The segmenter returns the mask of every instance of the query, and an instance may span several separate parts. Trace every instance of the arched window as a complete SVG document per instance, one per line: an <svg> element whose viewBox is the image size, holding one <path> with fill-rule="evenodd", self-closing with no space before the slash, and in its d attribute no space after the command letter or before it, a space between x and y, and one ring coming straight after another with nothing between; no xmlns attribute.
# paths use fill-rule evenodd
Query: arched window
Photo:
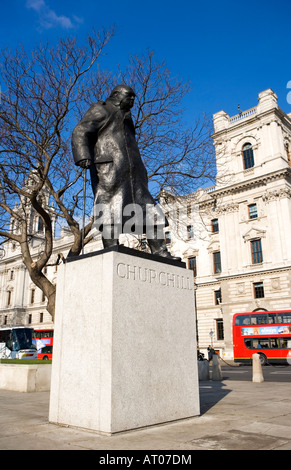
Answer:
<svg viewBox="0 0 291 470"><path fill-rule="evenodd" d="M254 167L254 159L252 146L250 143L246 143L243 147L243 162L244 168L245 170L250 168Z"/></svg>

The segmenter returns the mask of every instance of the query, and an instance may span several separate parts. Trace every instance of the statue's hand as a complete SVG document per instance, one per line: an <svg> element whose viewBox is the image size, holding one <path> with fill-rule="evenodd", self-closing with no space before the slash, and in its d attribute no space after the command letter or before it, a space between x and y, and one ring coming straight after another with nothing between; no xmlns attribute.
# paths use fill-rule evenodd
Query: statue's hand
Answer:
<svg viewBox="0 0 291 470"><path fill-rule="evenodd" d="M91 163L91 161L87 159L83 159L85 160L81 160L79 163L79 166L82 168L86 169L90 167Z"/></svg>

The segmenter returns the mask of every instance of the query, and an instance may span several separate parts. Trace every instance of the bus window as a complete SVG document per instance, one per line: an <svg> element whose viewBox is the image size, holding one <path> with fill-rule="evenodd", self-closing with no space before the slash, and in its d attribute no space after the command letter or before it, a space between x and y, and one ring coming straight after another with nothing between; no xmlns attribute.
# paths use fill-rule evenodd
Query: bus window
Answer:
<svg viewBox="0 0 291 470"><path fill-rule="evenodd" d="M36 338L40 339L47 338L53 338L54 330L34 330L34 332L33 337Z"/></svg>
<svg viewBox="0 0 291 470"><path fill-rule="evenodd" d="M270 338L270 348L280 348L280 345L279 338Z"/></svg>
<svg viewBox="0 0 291 470"><path fill-rule="evenodd" d="M268 324L268 315L257 315L257 324Z"/></svg>
<svg viewBox="0 0 291 470"><path fill-rule="evenodd" d="M282 315L282 323L291 323L291 312L287 312L283 314Z"/></svg>
<svg viewBox="0 0 291 470"><path fill-rule="evenodd" d="M235 321L235 325L249 325L250 323L250 316L248 315L240 315L236 317Z"/></svg>
<svg viewBox="0 0 291 470"><path fill-rule="evenodd" d="M274 313L270 314L268 314L268 322L269 324L273 324L277 323L276 314Z"/></svg>
<svg viewBox="0 0 291 470"><path fill-rule="evenodd" d="M266 338L263 338L259 339L253 339L252 342L252 348L254 349L258 349L265 348L265 349L270 347L269 344L269 340Z"/></svg>
<svg viewBox="0 0 291 470"><path fill-rule="evenodd" d="M13 349L16 350L28 349L35 348L35 347L32 343L32 330L29 328L15 328L17 329L12 329Z"/></svg>
<svg viewBox="0 0 291 470"><path fill-rule="evenodd" d="M251 341L250 339L244 339L245 346L249 349L251 349L252 346Z"/></svg>
<svg viewBox="0 0 291 470"><path fill-rule="evenodd" d="M269 319L267 314L251 314L250 320L250 324L252 325L265 324L271 323L275 323L275 320L274 322Z"/></svg>
<svg viewBox="0 0 291 470"><path fill-rule="evenodd" d="M285 349L290 349L291 347L291 339L289 338L280 338L280 348Z"/></svg>
<svg viewBox="0 0 291 470"><path fill-rule="evenodd" d="M291 312L281 312L283 313L278 313L278 323L291 323Z"/></svg>
<svg viewBox="0 0 291 470"><path fill-rule="evenodd" d="M11 350L12 350L13 343L12 342L12 337L11 330L7 329L9 330L4 330L0 331L0 341L1 343L5 343L7 348Z"/></svg>

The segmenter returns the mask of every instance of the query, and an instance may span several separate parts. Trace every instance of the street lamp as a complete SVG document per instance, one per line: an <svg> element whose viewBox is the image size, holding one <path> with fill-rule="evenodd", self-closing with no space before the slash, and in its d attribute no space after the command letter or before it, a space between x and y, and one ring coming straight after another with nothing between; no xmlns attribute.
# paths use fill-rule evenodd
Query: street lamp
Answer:
<svg viewBox="0 0 291 470"><path fill-rule="evenodd" d="M210 337L211 345L212 348L213 346L213 339L214 331L211 329L209 333Z"/></svg>

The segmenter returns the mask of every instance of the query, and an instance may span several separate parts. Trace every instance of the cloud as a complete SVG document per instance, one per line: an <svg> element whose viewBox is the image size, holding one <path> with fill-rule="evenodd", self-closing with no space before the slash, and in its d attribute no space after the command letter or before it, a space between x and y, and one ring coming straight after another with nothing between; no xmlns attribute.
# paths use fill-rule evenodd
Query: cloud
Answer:
<svg viewBox="0 0 291 470"><path fill-rule="evenodd" d="M53 10L48 6L44 0L26 0L26 7L33 10L38 14L38 18L40 26L45 29L50 29L56 27L60 27L64 29L70 29L74 28L77 24L82 23L82 19L76 16L73 17L73 20L67 16L63 15L59 15Z"/></svg>
<svg viewBox="0 0 291 470"><path fill-rule="evenodd" d="M27 0L26 5L29 8L31 8L37 11L39 11L46 6L44 0Z"/></svg>

